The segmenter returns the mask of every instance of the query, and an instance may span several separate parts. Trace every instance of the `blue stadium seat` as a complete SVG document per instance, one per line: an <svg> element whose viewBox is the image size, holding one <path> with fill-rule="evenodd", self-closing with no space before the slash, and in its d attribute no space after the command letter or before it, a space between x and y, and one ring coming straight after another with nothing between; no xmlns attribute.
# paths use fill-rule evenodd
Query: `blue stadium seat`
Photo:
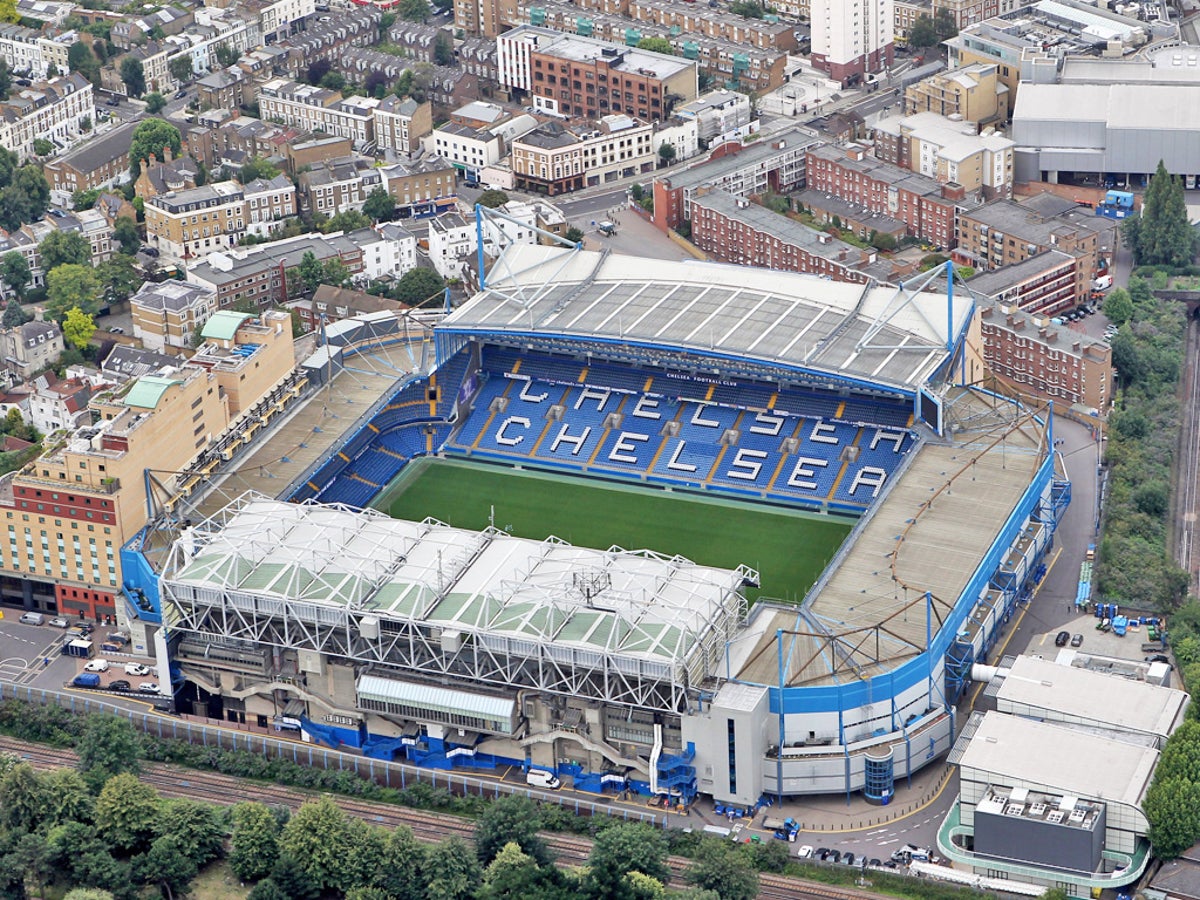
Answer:
<svg viewBox="0 0 1200 900"><path fill-rule="evenodd" d="M857 461L849 465L838 486L833 499L838 502L867 506L874 500L890 475L896 470L905 454L914 446L915 442L911 433L899 429L869 426L864 428L858 440L859 455Z"/></svg>

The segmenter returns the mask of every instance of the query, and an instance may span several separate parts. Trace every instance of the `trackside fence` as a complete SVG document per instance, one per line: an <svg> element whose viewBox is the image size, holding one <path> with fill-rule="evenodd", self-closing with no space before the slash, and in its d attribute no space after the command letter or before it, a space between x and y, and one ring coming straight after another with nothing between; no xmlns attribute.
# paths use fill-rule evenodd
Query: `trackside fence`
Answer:
<svg viewBox="0 0 1200 900"><path fill-rule="evenodd" d="M313 744L227 729L180 719L157 712L131 709L99 698L0 682L0 700L14 699L40 706L58 706L76 714L107 713L121 717L148 736L183 741L202 746L256 754L268 759L281 759L305 766L350 773L384 787L400 790L416 784L426 784L447 790L456 795L495 798L507 795L524 796L536 801L555 804L571 810L578 816L605 816L666 827L669 818L638 810L614 807L573 796L459 774L370 758Z"/></svg>

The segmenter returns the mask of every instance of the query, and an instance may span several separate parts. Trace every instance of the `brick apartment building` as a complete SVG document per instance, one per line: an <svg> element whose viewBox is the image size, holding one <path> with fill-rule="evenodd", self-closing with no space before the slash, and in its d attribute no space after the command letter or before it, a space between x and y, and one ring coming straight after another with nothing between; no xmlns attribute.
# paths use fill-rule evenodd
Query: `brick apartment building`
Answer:
<svg viewBox="0 0 1200 900"><path fill-rule="evenodd" d="M1044 399L1083 404L1104 414L1111 402L1113 376L1111 350L1108 344L1062 326L1053 325L1047 318L1031 316L1011 307L987 304L980 309L980 318L986 363L993 373L1026 389Z"/></svg>
<svg viewBox="0 0 1200 900"><path fill-rule="evenodd" d="M973 293L978 297L1028 313L1054 316L1071 310L1077 305L1076 260L1074 256L1055 250L1050 250L1030 257L1020 262L976 274L968 282Z"/></svg>
<svg viewBox="0 0 1200 900"><path fill-rule="evenodd" d="M42 169L51 190L53 198L60 203L69 204L71 195L77 191L98 188L114 182L122 181L128 178L129 156L133 132L137 126L138 122L127 122L102 135L93 138L72 152L47 162Z"/></svg>
<svg viewBox="0 0 1200 900"><path fill-rule="evenodd" d="M980 270L988 270L1021 262L1054 249L1075 259L1075 303L1086 300L1100 261L1109 258L1115 245L1115 221L1095 215L1071 201L1047 192L1022 201L1002 200L960 212L957 228L955 260Z"/></svg>
<svg viewBox="0 0 1200 900"><path fill-rule="evenodd" d="M978 201L967 197L962 187L953 183L942 185L932 179L870 157L861 145L852 144L845 147L821 146L808 149L807 172L808 187L812 190L828 193L877 215L885 215L904 222L911 236L943 248L954 247L958 210L978 207Z"/></svg>
<svg viewBox="0 0 1200 900"><path fill-rule="evenodd" d="M859 268L875 261L875 253L861 250L824 232L815 230L764 207L720 190L702 189L692 201L691 240L701 249L726 262L785 271L827 276L833 280L866 283L870 278Z"/></svg>

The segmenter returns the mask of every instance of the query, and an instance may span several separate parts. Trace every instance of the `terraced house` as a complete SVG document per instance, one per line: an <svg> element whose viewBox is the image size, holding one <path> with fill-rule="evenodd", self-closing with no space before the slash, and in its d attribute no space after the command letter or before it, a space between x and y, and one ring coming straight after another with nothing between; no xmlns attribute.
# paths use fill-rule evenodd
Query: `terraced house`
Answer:
<svg viewBox="0 0 1200 900"><path fill-rule="evenodd" d="M35 139L45 139L63 150L76 142L84 132L85 119L89 125L96 119L92 85L81 75L74 73L42 83L36 83L11 94L8 99L0 102L0 145L23 158L33 155Z"/></svg>

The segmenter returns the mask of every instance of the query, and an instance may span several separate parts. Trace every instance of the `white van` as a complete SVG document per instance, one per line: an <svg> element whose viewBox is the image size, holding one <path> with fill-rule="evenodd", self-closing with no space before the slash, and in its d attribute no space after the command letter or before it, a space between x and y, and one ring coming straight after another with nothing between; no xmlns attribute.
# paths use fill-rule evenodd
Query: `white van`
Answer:
<svg viewBox="0 0 1200 900"><path fill-rule="evenodd" d="M1103 275L1093 280L1093 289L1097 291L1104 291L1111 287L1113 283L1113 277L1110 275Z"/></svg>
<svg viewBox="0 0 1200 900"><path fill-rule="evenodd" d="M549 789L559 789L562 783L558 777L549 771L538 769L529 769L526 774L526 782L531 786Z"/></svg>
<svg viewBox="0 0 1200 900"><path fill-rule="evenodd" d="M44 624L44 618L43 614L36 612L26 612L20 616L19 623L39 626Z"/></svg>

